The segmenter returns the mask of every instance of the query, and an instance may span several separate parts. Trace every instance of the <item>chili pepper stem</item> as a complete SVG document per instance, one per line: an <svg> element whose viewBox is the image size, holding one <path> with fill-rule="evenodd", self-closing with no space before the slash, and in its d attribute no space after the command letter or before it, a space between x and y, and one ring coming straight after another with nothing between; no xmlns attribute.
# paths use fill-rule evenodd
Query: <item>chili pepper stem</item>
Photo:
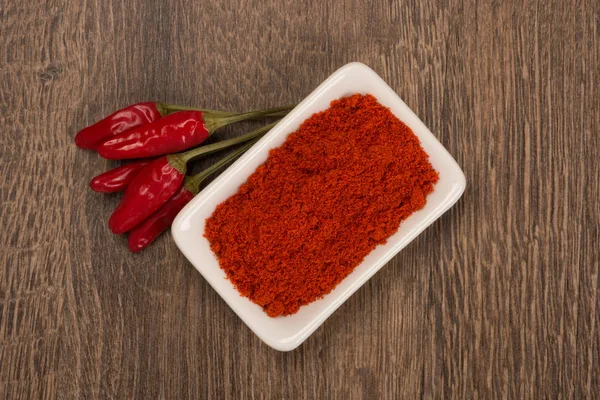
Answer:
<svg viewBox="0 0 600 400"><path fill-rule="evenodd" d="M206 169L199 173L193 176L186 178L184 182L184 186L187 190L195 195L195 194L199 193L199 188L201 183L212 174L225 165L241 155L251 147L255 144L258 139L252 141L237 149L210 166Z"/></svg>
<svg viewBox="0 0 600 400"><path fill-rule="evenodd" d="M166 157L168 161L169 165L176 169L176 170L182 174L185 174L187 170L187 161L185 160L177 154L168 154Z"/></svg>
<svg viewBox="0 0 600 400"><path fill-rule="evenodd" d="M165 103L158 103L157 101L156 106L162 116L179 111L201 111L208 117L212 116L215 117L230 117L257 112L259 111L252 111L248 113L244 113L224 111L205 109L192 106L173 105ZM282 117L288 114L291 109L295 107L295 105L290 105L288 106L280 107L272 109L273 111L266 114L262 114L262 111L268 111L266 110L261 110L259 114L254 117L264 116L262 115L273 117ZM247 116L243 119L253 118Z"/></svg>
<svg viewBox="0 0 600 400"><path fill-rule="evenodd" d="M231 116L240 114L236 112L232 112L215 110L199 108L200 107L188 106L172 105L170 104L157 102L156 107L163 117L170 113L181 111L200 111L204 113L219 116Z"/></svg>
<svg viewBox="0 0 600 400"><path fill-rule="evenodd" d="M296 106L293 105L284 106L256 111L252 111L231 116L224 116L212 115L208 114L204 116L205 125L210 134L220 127L237 122L257 117L290 110Z"/></svg>
<svg viewBox="0 0 600 400"><path fill-rule="evenodd" d="M279 122L277 121L238 137L203 146L181 153L171 154L167 156L170 165L172 166L182 173L185 173L187 163L195 158L215 152L259 137L263 135L276 125Z"/></svg>

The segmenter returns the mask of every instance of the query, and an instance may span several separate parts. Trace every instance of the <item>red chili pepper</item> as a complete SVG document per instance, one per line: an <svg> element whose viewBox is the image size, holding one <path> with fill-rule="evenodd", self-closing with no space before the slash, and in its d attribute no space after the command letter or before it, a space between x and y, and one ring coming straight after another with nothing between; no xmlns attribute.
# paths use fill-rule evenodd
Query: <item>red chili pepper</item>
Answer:
<svg viewBox="0 0 600 400"><path fill-rule="evenodd" d="M79 131L75 137L75 142L77 146L81 148L95 150L101 144L112 136L116 135L135 128L155 121L161 118L163 114L158 110L156 102L141 102L126 107L117 111L105 118Z"/></svg>
<svg viewBox="0 0 600 400"><path fill-rule="evenodd" d="M100 155L108 159L121 159L144 158L152 157L179 152L195 147L204 141L218 128L232 123L256 117L289 110L291 106L282 107L249 112L230 116L218 115L210 112L190 111L184 111L176 112L151 123L123 133L103 143L97 150Z"/></svg>
<svg viewBox="0 0 600 400"><path fill-rule="evenodd" d="M174 194L181 184L184 178L185 170L181 171L177 168L170 165L168 158L165 156L157 159L142 169L135 177L127 188L121 201L110 217L109 222L110 229L116 234L124 233L138 224L150 214L159 208Z"/></svg>
<svg viewBox="0 0 600 400"><path fill-rule="evenodd" d="M115 112L94 124L83 129L75 136L76 145L81 148L95 150L104 142L112 137L135 128L151 123L174 111L191 109L209 112L212 114L225 117L235 115L236 113L225 112L212 110L206 110L189 107L172 105L155 102L140 102L126 107Z"/></svg>
<svg viewBox="0 0 600 400"><path fill-rule="evenodd" d="M121 201L109 219L109 226L112 232L116 234L124 233L135 227L165 204L177 191L182 184L187 168L187 163L191 160L200 156L212 153L234 145L254 139L263 135L278 122L271 124L239 137L200 147L184 153L172 154L158 158L142 169L135 177L127 188Z"/></svg>
<svg viewBox="0 0 600 400"><path fill-rule="evenodd" d="M93 178L90 184L91 189L97 192L106 193L111 193L123 191L129 184L141 169L149 164L152 160L142 160L130 163L107 171Z"/></svg>
<svg viewBox="0 0 600 400"><path fill-rule="evenodd" d="M142 250L155 240L159 235L170 227L177 215L183 208L199 191L200 184L208 177L223 166L241 155L256 142L254 141L236 150L220 160L202 172L191 177L186 177L183 185L176 194L172 197L158 210L130 231L128 237L128 243L129 249L133 252L137 252Z"/></svg>
<svg viewBox="0 0 600 400"><path fill-rule="evenodd" d="M181 187L179 191L172 197L157 211L131 230L128 236L128 246L132 253L140 251L146 247L160 235L164 231L170 227L177 214L195 196L187 188Z"/></svg>

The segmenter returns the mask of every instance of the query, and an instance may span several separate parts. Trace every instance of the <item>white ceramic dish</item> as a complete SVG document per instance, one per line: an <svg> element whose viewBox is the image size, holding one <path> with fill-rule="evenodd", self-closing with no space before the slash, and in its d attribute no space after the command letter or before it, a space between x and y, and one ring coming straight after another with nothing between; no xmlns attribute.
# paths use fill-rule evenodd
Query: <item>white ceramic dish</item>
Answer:
<svg viewBox="0 0 600 400"><path fill-rule="evenodd" d="M272 130L189 203L179 214L173 224L172 231L175 242L182 252L240 318L268 345L280 351L288 351L297 347L305 340L349 297L404 247L452 206L461 196L465 187L465 178L463 172L452 157L422 122L399 97L373 70L361 63L350 63L336 71L293 110ZM433 191L427 198L426 206L402 223L398 232L369 254L359 266L331 292L322 299L300 308L299 313L286 317L270 318L263 312L261 307L240 296L219 266L217 258L210 249L208 241L203 237L205 221L213 212L216 206L234 194L251 173L267 159L269 149L281 146L288 134L296 130L302 122L316 112L326 109L331 101L355 93L372 94L401 120L410 127L419 138L440 178Z"/></svg>

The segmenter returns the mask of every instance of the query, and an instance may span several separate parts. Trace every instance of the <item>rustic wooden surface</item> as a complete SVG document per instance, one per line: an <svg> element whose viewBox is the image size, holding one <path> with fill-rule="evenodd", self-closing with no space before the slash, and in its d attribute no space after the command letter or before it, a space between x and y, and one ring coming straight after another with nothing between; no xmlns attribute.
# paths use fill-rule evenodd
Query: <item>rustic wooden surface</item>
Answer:
<svg viewBox="0 0 600 400"><path fill-rule="evenodd" d="M91 0L78 2L0 0L0 323L0 398L19 399L48 398L348 398L567 398L600 396L600 273L600 1L557 1L413 0L402 4L389 1L234 1L216 2ZM86 187L91 176L115 164L73 146L76 130L131 102L152 99L226 109L249 109L299 101L331 73L349 61L363 61L380 74L424 121L463 167L469 185L461 201L367 283L295 352L279 353L262 344L181 255L167 234L141 255L129 254L124 238L111 235L105 223L119 197L94 194ZM222 136L238 133L244 126L222 132Z"/></svg>

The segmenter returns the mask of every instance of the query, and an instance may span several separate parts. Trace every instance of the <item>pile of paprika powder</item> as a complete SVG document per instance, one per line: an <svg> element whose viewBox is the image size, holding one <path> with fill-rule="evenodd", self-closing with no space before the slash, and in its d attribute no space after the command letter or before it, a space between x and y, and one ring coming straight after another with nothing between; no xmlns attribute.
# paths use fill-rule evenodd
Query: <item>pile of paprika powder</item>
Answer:
<svg viewBox="0 0 600 400"><path fill-rule="evenodd" d="M309 118L278 148L271 150L267 161L254 172L235 194L218 206L213 214L206 222L205 235L218 259L221 267L240 293L261 306L270 317L292 315L302 306L322 297L336 287L377 245L382 244L397 231L402 221L425 205L427 195L432 192L439 177L414 133L371 95L358 94L331 102L330 108Z"/></svg>

